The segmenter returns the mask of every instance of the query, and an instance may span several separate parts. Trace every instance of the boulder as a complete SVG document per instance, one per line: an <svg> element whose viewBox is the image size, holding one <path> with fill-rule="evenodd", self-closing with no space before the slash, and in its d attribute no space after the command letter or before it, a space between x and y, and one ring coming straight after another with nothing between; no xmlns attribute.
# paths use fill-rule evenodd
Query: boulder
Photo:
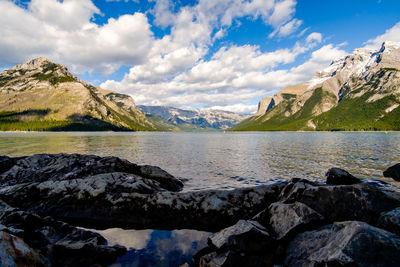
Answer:
<svg viewBox="0 0 400 267"><path fill-rule="evenodd" d="M278 202L272 204L269 206L270 222L270 228L274 237L279 240L288 239L292 237L296 234L303 231L310 230L316 227L321 226L324 221L324 217L317 212L306 205L300 202L295 202L291 204L286 204Z"/></svg>
<svg viewBox="0 0 400 267"><path fill-rule="evenodd" d="M294 180L283 189L280 197L281 201L288 204L298 202L303 203L323 216L330 222L352 220L363 221L376 226L377 220L382 212L389 211L394 209L400 206L400 194L396 192L390 191L383 188L378 188L372 185L366 183L362 183L353 185L339 185L335 186L312 183L302 180Z"/></svg>
<svg viewBox="0 0 400 267"><path fill-rule="evenodd" d="M400 207L393 210L386 212L382 213L378 221L378 227L385 229L400 236Z"/></svg>
<svg viewBox="0 0 400 267"><path fill-rule="evenodd" d="M383 172L383 176L392 178L397 181L400 181L400 163L398 163L390 167Z"/></svg>
<svg viewBox="0 0 400 267"><path fill-rule="evenodd" d="M11 207L0 200L0 222L2 225L2 231L15 234L33 249L38 252L43 260L53 266L89 266L93 265L106 266L114 262L119 257L125 254L126 250L124 247L110 247L105 245L106 241L101 235L93 232L77 228L65 223L53 220L50 216L43 218L35 214L27 212Z"/></svg>
<svg viewBox="0 0 400 267"><path fill-rule="evenodd" d="M270 267L274 266L272 262L272 256L270 253L269 257L265 255L264 256L256 255L245 255L231 251L225 251L220 253L214 252L205 255L201 257L198 266L205 267L241 267L245 266L258 267Z"/></svg>
<svg viewBox="0 0 400 267"><path fill-rule="evenodd" d="M3 231L0 231L0 266L8 267L17 266L34 266L38 267L45 266L50 266L50 263L36 251L26 244L22 239L18 237Z"/></svg>
<svg viewBox="0 0 400 267"><path fill-rule="evenodd" d="M325 175L326 177L326 182L327 184L336 185L349 185L356 184L361 182L361 180L355 177L348 172L342 169L338 168L330 168Z"/></svg>
<svg viewBox="0 0 400 267"><path fill-rule="evenodd" d="M50 216L58 220L89 228L111 228L116 227L142 229L154 228L159 229L172 229L187 228L210 231L217 231L233 224L241 219L250 219L266 206L277 201L279 194L285 183L283 183L231 190L209 190L189 192L181 192L171 191L171 186L165 181L169 178L175 189L179 189L179 184L175 178L171 178L160 169L156 167L142 166L138 167L139 171L129 171L138 166L114 157L100 158L96 156L58 154L53 156L44 154L30 157L20 160L8 171L0 175L0 179L3 184L0 188L0 198L12 206L44 216ZM165 175L165 179L153 179ZM36 168L36 164L41 168ZM83 164L86 159L87 163Z"/></svg>
<svg viewBox="0 0 400 267"><path fill-rule="evenodd" d="M398 266L399 261L400 243L400 238L393 234L384 230L371 226L367 223L355 221L347 221L345 222L338 222L331 225L325 226L317 230L303 233L298 235L294 240L289 243L286 253L285 266L384 266Z"/></svg>

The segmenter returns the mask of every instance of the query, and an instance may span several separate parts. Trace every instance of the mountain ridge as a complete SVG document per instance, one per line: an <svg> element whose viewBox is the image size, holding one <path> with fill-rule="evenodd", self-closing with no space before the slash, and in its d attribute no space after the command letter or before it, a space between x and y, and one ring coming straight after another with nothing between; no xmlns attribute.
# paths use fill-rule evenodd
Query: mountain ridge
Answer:
<svg viewBox="0 0 400 267"><path fill-rule="evenodd" d="M333 61L330 66L319 72L310 80L302 84L293 86L298 90L296 94L286 94L287 88L272 96L265 97L260 101L258 110L255 115L232 128L232 130L370 130L400 130L400 80L400 43L392 42L384 42L379 50L375 50L362 48L354 50L352 54Z"/></svg>

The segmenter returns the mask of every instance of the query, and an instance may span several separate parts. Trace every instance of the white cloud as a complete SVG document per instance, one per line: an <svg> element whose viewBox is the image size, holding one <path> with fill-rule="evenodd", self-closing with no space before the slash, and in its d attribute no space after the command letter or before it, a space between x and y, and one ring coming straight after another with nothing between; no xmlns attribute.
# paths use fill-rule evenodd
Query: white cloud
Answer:
<svg viewBox="0 0 400 267"><path fill-rule="evenodd" d="M271 38L275 36L276 35L279 37L283 37L288 36L297 31L302 24L303 23L302 21L297 19L294 19L281 26L271 33L268 37Z"/></svg>
<svg viewBox="0 0 400 267"><path fill-rule="evenodd" d="M312 32L314 33L309 34L306 39L306 42L309 43L316 41L316 42L321 43L322 39L322 34L317 32Z"/></svg>
<svg viewBox="0 0 400 267"><path fill-rule="evenodd" d="M385 31L385 33L367 41L368 42L365 42L366 47L371 48L379 48L385 40L386 41L391 41L400 42L400 22L399 22L396 24L391 28Z"/></svg>

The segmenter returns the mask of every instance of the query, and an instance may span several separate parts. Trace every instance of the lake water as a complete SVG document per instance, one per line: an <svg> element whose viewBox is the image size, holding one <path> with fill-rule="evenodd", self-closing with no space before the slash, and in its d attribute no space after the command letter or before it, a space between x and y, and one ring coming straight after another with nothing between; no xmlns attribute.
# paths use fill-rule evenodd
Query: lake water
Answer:
<svg viewBox="0 0 400 267"><path fill-rule="evenodd" d="M149 133L145 132L133 133L98 132L84 133L0 133L0 155L19 156L40 153L87 153L102 156L118 156L139 164L146 164L159 166L177 177L185 179L185 190L195 190L215 188L220 189L228 189L269 183L282 179L297 177L320 180L328 169L335 166L343 168L361 178L374 179L389 183L389 186L399 187L400 183L382 177L383 170L400 161L400 132L361 132L256 132L224 133L220 132L204 133ZM109 245L119 244L128 247L128 253L117 261L112 267L171 266L178 266L186 262L191 266L193 254L206 245L206 240L210 233L191 230L164 231L160 230L136 230L109 229L99 232L107 239Z"/></svg>
<svg viewBox="0 0 400 267"><path fill-rule="evenodd" d="M346 169L354 175L363 178L377 179L393 184L400 185L382 176L382 171L394 164L400 162L400 133L396 132L269 132L245 132L177 133L142 132L130 133L98 132L26 133L22 132L2 132L0 136L0 155L18 156L39 153L86 153L104 156L118 156L139 164L146 164L159 166L175 176L186 179L185 190L196 190L214 188L224 189L258 185L281 179L290 179L294 177L308 178L314 180L323 179L326 171L331 167L337 166Z"/></svg>

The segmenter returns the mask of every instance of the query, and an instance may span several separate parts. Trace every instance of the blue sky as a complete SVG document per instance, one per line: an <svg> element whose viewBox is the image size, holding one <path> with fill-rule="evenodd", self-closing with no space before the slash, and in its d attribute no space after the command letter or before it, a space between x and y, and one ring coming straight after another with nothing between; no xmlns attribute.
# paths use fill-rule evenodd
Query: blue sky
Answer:
<svg viewBox="0 0 400 267"><path fill-rule="evenodd" d="M361 47L378 48L383 40L400 41L400 0L341 0L331 1L309 0L209 0L202 1L138 0L42 0L20 1L0 0L0 36L0 68L5 68L39 56L45 56L57 63L64 64L78 77L104 88L131 95L137 104L174 106L178 107L215 108L247 113L255 112L259 99L278 91L284 87L309 80L315 72L328 66L333 59L351 53L353 49Z"/></svg>

